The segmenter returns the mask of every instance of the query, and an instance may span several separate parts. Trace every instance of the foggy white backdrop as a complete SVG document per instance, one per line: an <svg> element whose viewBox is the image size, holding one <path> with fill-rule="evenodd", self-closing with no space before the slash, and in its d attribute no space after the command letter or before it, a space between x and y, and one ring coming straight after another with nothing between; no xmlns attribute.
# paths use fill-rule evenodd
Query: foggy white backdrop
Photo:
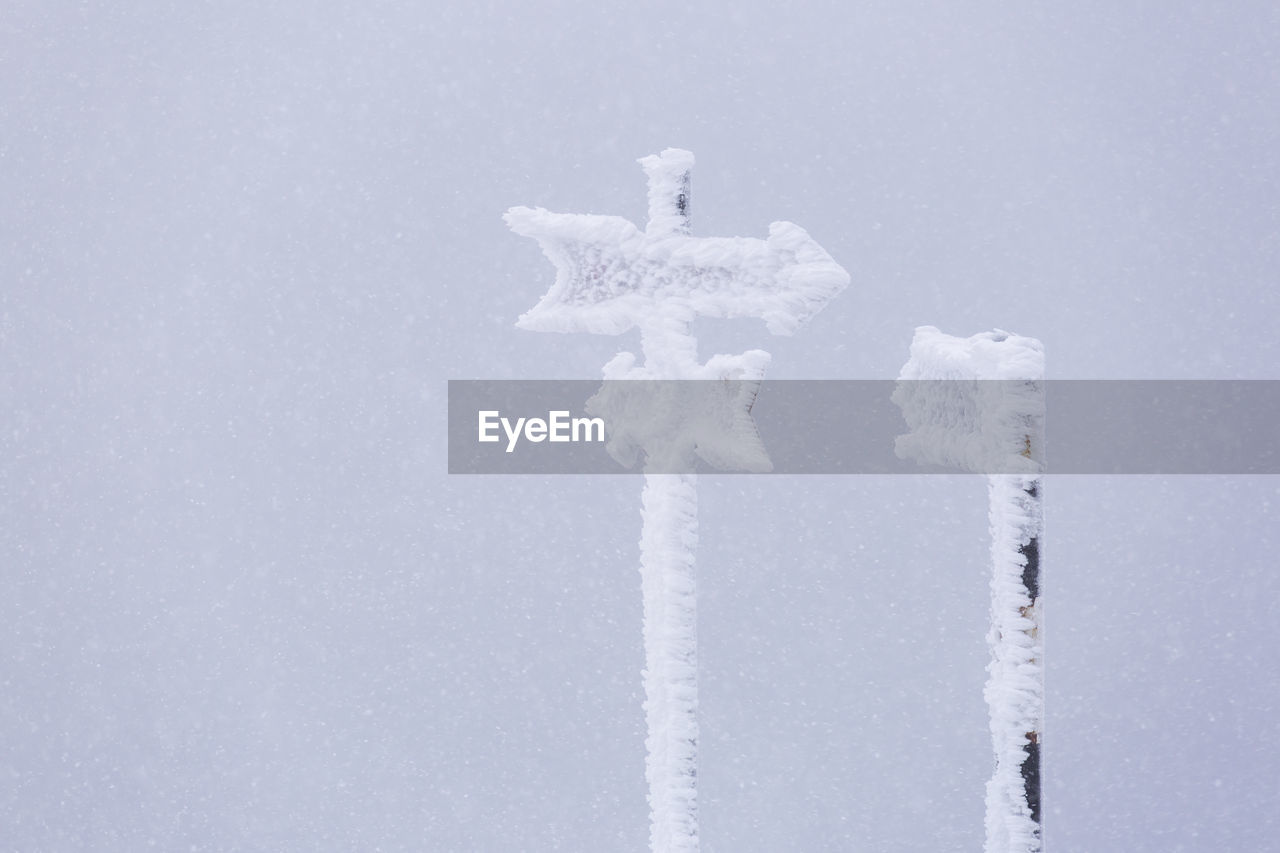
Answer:
<svg viewBox="0 0 1280 853"><path fill-rule="evenodd" d="M12 2L0 22L0 725L0 840L14 850L645 850L638 554L638 477L454 478L444 473L446 379L588 378L633 337L552 336L513 329L553 277L534 243L507 232L500 214L517 204L645 219L645 183L635 158L675 145L694 151L693 233L763 237L771 219L797 221L852 274L853 285L793 339L771 339L757 322L700 323L701 353L771 350L771 378L893 378L920 323L962 336L997 327L1043 339L1051 378L1279 378L1280 13L1273 4L753 3L112 4ZM983 697L987 597L985 486L978 477L724 477L701 480L702 837L706 851L978 850L990 751ZM1044 766L1046 839L1054 851L1280 850L1280 579L1276 572L1278 482L1274 477L1050 477L1044 574L1049 676Z"/></svg>

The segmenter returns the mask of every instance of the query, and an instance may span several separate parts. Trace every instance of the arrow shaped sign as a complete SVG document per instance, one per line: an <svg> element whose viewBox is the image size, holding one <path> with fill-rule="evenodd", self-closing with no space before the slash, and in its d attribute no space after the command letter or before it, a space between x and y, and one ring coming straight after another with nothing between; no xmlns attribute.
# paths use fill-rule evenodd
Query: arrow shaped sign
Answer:
<svg viewBox="0 0 1280 853"><path fill-rule="evenodd" d="M690 322L695 314L724 318L754 317L764 320L772 334L790 334L849 284L849 274L800 227L790 222L772 222L767 240L748 238L696 238L688 235L688 186L693 157L688 151L670 149L640 161L649 176L649 224L644 232L623 217L553 213L540 208L512 207L504 218L514 232L535 239L558 272L554 284L535 307L521 317L516 325L531 330L615 335L650 322L657 314Z"/></svg>

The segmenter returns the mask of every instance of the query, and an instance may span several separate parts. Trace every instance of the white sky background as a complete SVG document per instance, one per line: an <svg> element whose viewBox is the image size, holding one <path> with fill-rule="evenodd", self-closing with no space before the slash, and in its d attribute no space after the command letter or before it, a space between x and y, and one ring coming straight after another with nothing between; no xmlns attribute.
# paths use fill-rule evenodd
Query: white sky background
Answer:
<svg viewBox="0 0 1280 853"><path fill-rule="evenodd" d="M771 219L795 220L853 275L853 285L793 339L774 339L747 321L700 324L702 354L768 348L775 378L893 378L920 323L965 336L997 326L1044 340L1050 378L1276 378L1280 253L1280 18L1273 4L1072 4L1070 8L887 2L817 5L393 4L284 8L18 3L0 22L0 400L0 650L0 823L15 849L237 849L644 850L646 831L640 701L639 478L451 478L445 475L444 397L447 378L591 378L630 338L533 334L512 326L550 284L552 267L500 219L512 204L627 216L643 225L646 185L635 158L675 145L694 150L693 233L763 237ZM985 490L981 477L705 478L701 494L702 833L706 851L978 849L990 756L982 693L987 605ZM1280 812L1275 478L1057 478L1046 484L1045 586L1050 674L1044 772L1047 841L1061 850L1269 849Z"/></svg>

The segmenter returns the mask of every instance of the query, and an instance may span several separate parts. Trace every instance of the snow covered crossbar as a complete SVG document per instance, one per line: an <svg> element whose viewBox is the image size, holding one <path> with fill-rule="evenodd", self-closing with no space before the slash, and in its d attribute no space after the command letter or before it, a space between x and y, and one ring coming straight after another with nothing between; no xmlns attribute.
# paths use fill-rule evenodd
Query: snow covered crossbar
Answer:
<svg viewBox="0 0 1280 853"><path fill-rule="evenodd" d="M605 386L586 402L586 410L609 424L608 453L623 466L631 469L643 453L645 471L660 472L686 471L692 468L695 456L719 470L764 473L773 468L751 412L771 356L762 350L751 350L737 356L716 355L694 373L705 382L673 382L654 379L651 369L636 366L631 353L622 353L605 367Z"/></svg>
<svg viewBox="0 0 1280 853"><path fill-rule="evenodd" d="M1043 849L1040 762L1044 714L1043 613L1040 592L1040 544L1043 527L1042 490L1044 415L1043 383L1043 347L1038 340L997 331L966 338L949 337L933 327L918 328L894 398L912 431L896 440L896 451L900 457L977 472L1020 470L1026 473L988 474L989 518L992 539L991 622L988 639L992 655L984 696L988 705L996 766L986 792L986 853L1040 853Z"/></svg>

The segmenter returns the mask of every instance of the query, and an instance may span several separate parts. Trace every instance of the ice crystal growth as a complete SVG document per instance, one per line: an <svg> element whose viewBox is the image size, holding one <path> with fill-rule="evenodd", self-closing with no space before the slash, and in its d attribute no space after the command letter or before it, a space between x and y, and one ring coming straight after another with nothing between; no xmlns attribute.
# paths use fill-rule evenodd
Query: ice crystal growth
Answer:
<svg viewBox="0 0 1280 853"><path fill-rule="evenodd" d="M996 331L958 339L930 326L917 328L908 361L901 371L893 400L900 407L910 431L896 441L895 452L901 458L979 473L1016 471L1030 473L1042 471L1043 451L1041 438L1044 410L1042 384L1044 365L1043 347L1037 339Z"/></svg>

